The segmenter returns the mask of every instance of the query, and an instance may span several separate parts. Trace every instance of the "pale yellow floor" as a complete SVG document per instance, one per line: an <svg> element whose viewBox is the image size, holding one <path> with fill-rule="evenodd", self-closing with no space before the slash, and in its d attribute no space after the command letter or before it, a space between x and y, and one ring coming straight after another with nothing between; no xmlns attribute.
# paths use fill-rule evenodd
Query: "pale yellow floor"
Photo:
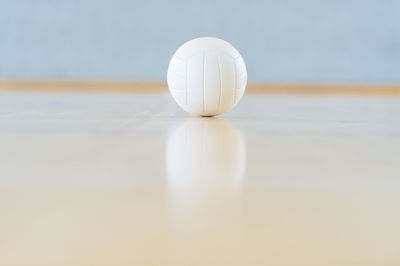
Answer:
<svg viewBox="0 0 400 266"><path fill-rule="evenodd" d="M217 118L192 118L179 110L168 94L96 93L56 93L0 92L0 265L358 265L400 265L400 97L312 95L247 95L232 112Z"/></svg>

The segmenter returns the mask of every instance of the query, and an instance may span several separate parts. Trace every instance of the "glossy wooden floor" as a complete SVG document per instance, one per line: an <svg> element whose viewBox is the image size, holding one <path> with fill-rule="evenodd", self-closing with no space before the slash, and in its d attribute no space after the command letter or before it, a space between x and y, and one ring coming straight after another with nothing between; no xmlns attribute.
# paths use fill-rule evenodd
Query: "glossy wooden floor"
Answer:
<svg viewBox="0 0 400 266"><path fill-rule="evenodd" d="M180 111L167 93L151 93L8 92L2 91L0 98L0 265L400 265L400 97L343 95L319 95L247 94L233 111L216 118L193 118Z"/></svg>

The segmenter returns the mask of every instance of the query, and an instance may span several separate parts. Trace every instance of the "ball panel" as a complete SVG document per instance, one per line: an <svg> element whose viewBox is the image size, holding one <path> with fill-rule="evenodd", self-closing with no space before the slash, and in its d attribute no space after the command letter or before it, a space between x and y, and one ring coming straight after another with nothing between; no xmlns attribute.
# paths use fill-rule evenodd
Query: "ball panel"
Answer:
<svg viewBox="0 0 400 266"><path fill-rule="evenodd" d="M205 103L204 101L205 106L204 111L206 115L213 115L217 114L221 103L221 71L217 55L213 53L205 53L204 70L205 70L204 77L204 89Z"/></svg>
<svg viewBox="0 0 400 266"><path fill-rule="evenodd" d="M173 57L170 62L168 70L167 77L168 87L172 95L175 100L180 106L187 105L187 84L186 62L179 59L175 57Z"/></svg>
<svg viewBox="0 0 400 266"><path fill-rule="evenodd" d="M245 91L245 88L247 84L247 75L245 72L243 75L238 77L238 81L237 82L238 86L236 92L236 103L239 102L243 95Z"/></svg>
<svg viewBox="0 0 400 266"><path fill-rule="evenodd" d="M185 109L185 106L187 106L187 97L186 90L184 91L180 91L174 90L176 91L171 91L171 93L174 99L178 104L180 106Z"/></svg>
<svg viewBox="0 0 400 266"><path fill-rule="evenodd" d="M188 101L188 111L195 114L202 115L204 112L204 69L204 63L205 53L200 53L190 58L187 63L187 79Z"/></svg>
<svg viewBox="0 0 400 266"><path fill-rule="evenodd" d="M168 81L170 90L185 91L186 91L186 76L182 76L172 72L170 72L168 76Z"/></svg>
<svg viewBox="0 0 400 266"><path fill-rule="evenodd" d="M247 85L247 72L243 59L240 57L235 60L236 74L236 97L235 104L241 99L244 93L246 85Z"/></svg>
<svg viewBox="0 0 400 266"><path fill-rule="evenodd" d="M242 57L240 55L239 57L235 59L235 62L237 70L237 74L238 76L242 76L243 74L247 73L246 67Z"/></svg>
<svg viewBox="0 0 400 266"><path fill-rule="evenodd" d="M184 77L186 76L186 60L182 60L176 57L173 57L170 62L168 70L168 75L171 71L173 73L181 76Z"/></svg>
<svg viewBox="0 0 400 266"><path fill-rule="evenodd" d="M233 58L229 57L225 55L220 55L221 71L221 88L222 92L221 97L221 104L219 110L220 113L226 112L230 110L234 104L236 80L235 77L235 67Z"/></svg>

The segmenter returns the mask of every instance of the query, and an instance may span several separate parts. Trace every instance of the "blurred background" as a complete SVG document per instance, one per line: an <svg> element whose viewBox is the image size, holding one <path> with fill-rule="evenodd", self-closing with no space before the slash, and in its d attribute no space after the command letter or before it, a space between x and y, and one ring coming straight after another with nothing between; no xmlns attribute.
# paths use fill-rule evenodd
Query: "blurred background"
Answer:
<svg viewBox="0 0 400 266"><path fill-rule="evenodd" d="M177 48L184 42L196 37L209 36L219 37L232 43L241 53L247 63L249 82L376 84L400 84L400 0L290 0L282 1L196 0L154 0L138 1L116 0L0 0L0 80L38 80L165 81L169 60Z"/></svg>

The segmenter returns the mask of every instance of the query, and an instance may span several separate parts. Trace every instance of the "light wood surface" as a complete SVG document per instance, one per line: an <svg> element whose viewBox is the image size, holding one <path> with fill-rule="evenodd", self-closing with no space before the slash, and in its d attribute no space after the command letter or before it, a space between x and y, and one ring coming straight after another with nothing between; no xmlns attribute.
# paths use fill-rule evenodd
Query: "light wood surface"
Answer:
<svg viewBox="0 0 400 266"><path fill-rule="evenodd" d="M400 97L363 97L355 95L269 95L247 94L232 111L216 118L192 118L178 108L168 93L50 92L2 91L0 97L0 265L290 265L380 265L391 266L400 265L400 160Z"/></svg>
<svg viewBox="0 0 400 266"><path fill-rule="evenodd" d="M88 81L14 81L0 80L0 91L10 91L14 90L21 91L84 91L127 92L158 92L167 91L167 86L166 82L132 82ZM249 83L246 89L247 93L291 94L339 94L362 95L369 95L376 96L380 95L395 96L400 96L400 85L361 85L357 84L353 85L339 84L285 84Z"/></svg>

